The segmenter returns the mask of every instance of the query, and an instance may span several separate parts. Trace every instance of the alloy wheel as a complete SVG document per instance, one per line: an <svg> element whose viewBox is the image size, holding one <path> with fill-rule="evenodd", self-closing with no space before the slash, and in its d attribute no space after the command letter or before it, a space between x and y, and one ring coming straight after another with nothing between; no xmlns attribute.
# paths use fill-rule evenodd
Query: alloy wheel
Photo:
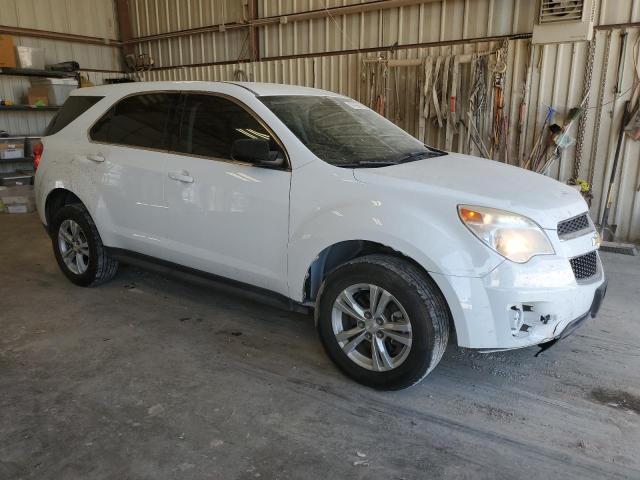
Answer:
<svg viewBox="0 0 640 480"><path fill-rule="evenodd" d="M86 272L89 265L89 260L90 254L88 242L84 232L78 223L70 219L66 219L60 225L58 232L58 242L60 254L65 264L70 271L77 275L81 275Z"/></svg>
<svg viewBox="0 0 640 480"><path fill-rule="evenodd" d="M387 371L395 369L405 361L410 351L413 337L410 320L403 306L393 295L381 287L371 284L357 284L348 287L339 294L334 303L332 311L332 328L336 339L345 354L357 365L372 371Z"/></svg>

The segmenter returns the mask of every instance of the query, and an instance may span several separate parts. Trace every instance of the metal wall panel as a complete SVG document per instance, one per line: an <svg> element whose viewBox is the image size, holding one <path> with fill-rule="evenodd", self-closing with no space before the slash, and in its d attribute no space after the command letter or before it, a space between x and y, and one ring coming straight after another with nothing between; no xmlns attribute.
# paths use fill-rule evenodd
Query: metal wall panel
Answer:
<svg viewBox="0 0 640 480"><path fill-rule="evenodd" d="M2 0L0 11L0 21L1 25L59 32L113 39L119 38L115 17L113 0Z"/></svg>
<svg viewBox="0 0 640 480"><path fill-rule="evenodd" d="M319 53L420 43L478 38L531 32L537 15L539 0L443 0L416 5L345 15L331 15L323 18L266 25L259 28L259 45L261 58ZM131 0L130 5L134 36L144 36L225 23L243 23L248 15L246 2L242 0ZM249 58L248 29L242 28L150 41L137 46L138 53L151 53L158 67L163 67L214 62L236 61ZM328 8L370 3L364 0L258 0L258 17L275 17ZM640 21L640 0L595 0L597 7L596 24L607 24Z"/></svg>

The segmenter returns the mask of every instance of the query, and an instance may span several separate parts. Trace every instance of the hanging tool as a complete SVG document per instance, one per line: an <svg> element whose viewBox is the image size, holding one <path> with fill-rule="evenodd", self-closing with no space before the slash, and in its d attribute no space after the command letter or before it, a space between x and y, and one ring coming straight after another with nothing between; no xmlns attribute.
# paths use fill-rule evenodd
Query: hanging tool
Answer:
<svg viewBox="0 0 640 480"><path fill-rule="evenodd" d="M490 152L493 158L494 152L499 156L501 149L505 153L504 157L506 157L506 148L505 135L506 137L504 107L505 103L504 94L505 75L507 68L507 55L508 41L505 41L502 47L496 51L496 61L491 68L493 75L493 111L491 143ZM506 161L508 159L502 158Z"/></svg>
<svg viewBox="0 0 640 480"><path fill-rule="evenodd" d="M421 109L419 118L420 140L422 141L426 141L427 135L427 130L426 121L429 117L430 95L430 90L432 74L432 68L433 58L430 56L424 59L424 74L423 91L421 97Z"/></svg>
<svg viewBox="0 0 640 480"><path fill-rule="evenodd" d="M436 61L435 72L432 81L432 100L434 108L434 112L436 117L439 128L443 128L443 120L439 102L438 97L437 89L438 77L442 63L442 57L439 56Z"/></svg>
<svg viewBox="0 0 640 480"><path fill-rule="evenodd" d="M612 203L613 203L613 193L617 171L618 162L624 137L624 132L630 116L630 101L626 101L624 105L624 111L619 131L615 153L608 187L606 204L605 206L600 224L600 234L602 239L605 240L605 232L608 228L607 227L608 219Z"/></svg>
<svg viewBox="0 0 640 480"><path fill-rule="evenodd" d="M547 108L547 113L544 121L538 138L536 142L528 159L523 168L529 169L532 164L533 160L538 157L538 151L543 140L547 134L547 125L549 125L551 120L556 112L556 111L550 104Z"/></svg>
<svg viewBox="0 0 640 480"><path fill-rule="evenodd" d="M453 137L457 130L456 100L457 96L459 71L460 62L458 56L454 56L453 63L451 89L449 96L449 113L447 119L447 128L445 140L446 150L450 151L453 147Z"/></svg>
<svg viewBox="0 0 640 480"><path fill-rule="evenodd" d="M517 163L520 167L523 165L525 134L525 128L527 113L527 107L529 100L529 84L531 72L531 68L533 53L532 45L529 42L529 49L525 71L522 85L521 100L518 111L518 118L516 144L515 149L517 157Z"/></svg>
<svg viewBox="0 0 640 480"><path fill-rule="evenodd" d="M471 134L471 139L475 145L485 158L490 158L489 153L485 145L475 124L475 120L471 112L468 112L468 119L469 117L468 125L464 125Z"/></svg>
<svg viewBox="0 0 640 480"><path fill-rule="evenodd" d="M574 122L580 118L586 111L586 105L588 98L588 92L584 97L580 105L569 110L569 112L562 128L558 130L556 127L556 131L550 138L550 143L554 148L552 155L541 165L535 167L534 170L539 173L545 173L554 161L560 158L562 151L570 146L574 143L574 139L568 135L568 133Z"/></svg>
<svg viewBox="0 0 640 480"><path fill-rule="evenodd" d="M487 61L486 56L479 56L475 53L472 59L472 89L469 98L469 123L473 125L478 136L480 138L479 130L480 120L486 109L487 99L487 88L486 84L487 70ZM488 152L480 150L485 157L489 157ZM471 130L468 128L468 136L471 140Z"/></svg>
<svg viewBox="0 0 640 480"><path fill-rule="evenodd" d="M621 85L624 74L624 68L625 66L624 57L626 53L626 46L628 34L627 30L623 30L620 35L621 39L621 44L619 54L618 68L617 72L616 85L614 90L614 94L618 95L622 92Z"/></svg>

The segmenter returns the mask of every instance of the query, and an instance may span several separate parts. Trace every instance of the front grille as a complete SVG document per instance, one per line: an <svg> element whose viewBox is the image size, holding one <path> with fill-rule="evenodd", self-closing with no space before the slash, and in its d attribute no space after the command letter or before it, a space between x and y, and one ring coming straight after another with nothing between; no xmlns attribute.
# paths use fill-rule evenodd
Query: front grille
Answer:
<svg viewBox="0 0 640 480"><path fill-rule="evenodd" d="M576 232L590 228L590 224L588 214L584 213L575 217L559 222L557 226L557 233L560 238L566 237Z"/></svg>
<svg viewBox="0 0 640 480"><path fill-rule="evenodd" d="M596 251L592 251L592 252L570 259L570 263L576 279L581 280L587 279L597 274L597 255Z"/></svg>

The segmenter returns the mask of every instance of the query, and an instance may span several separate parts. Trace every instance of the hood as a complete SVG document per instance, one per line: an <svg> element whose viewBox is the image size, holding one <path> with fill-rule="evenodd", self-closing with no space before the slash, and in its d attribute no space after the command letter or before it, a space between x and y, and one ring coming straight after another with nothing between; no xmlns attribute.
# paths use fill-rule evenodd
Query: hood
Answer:
<svg viewBox="0 0 640 480"><path fill-rule="evenodd" d="M455 204L466 204L498 208L523 215L533 220L543 228L556 230L558 222L585 212L589 208L580 193L575 189L543 175L495 161L466 155L452 153L443 156L379 168L355 169L354 174L356 180L366 183L401 189L421 190L429 194L450 197Z"/></svg>

